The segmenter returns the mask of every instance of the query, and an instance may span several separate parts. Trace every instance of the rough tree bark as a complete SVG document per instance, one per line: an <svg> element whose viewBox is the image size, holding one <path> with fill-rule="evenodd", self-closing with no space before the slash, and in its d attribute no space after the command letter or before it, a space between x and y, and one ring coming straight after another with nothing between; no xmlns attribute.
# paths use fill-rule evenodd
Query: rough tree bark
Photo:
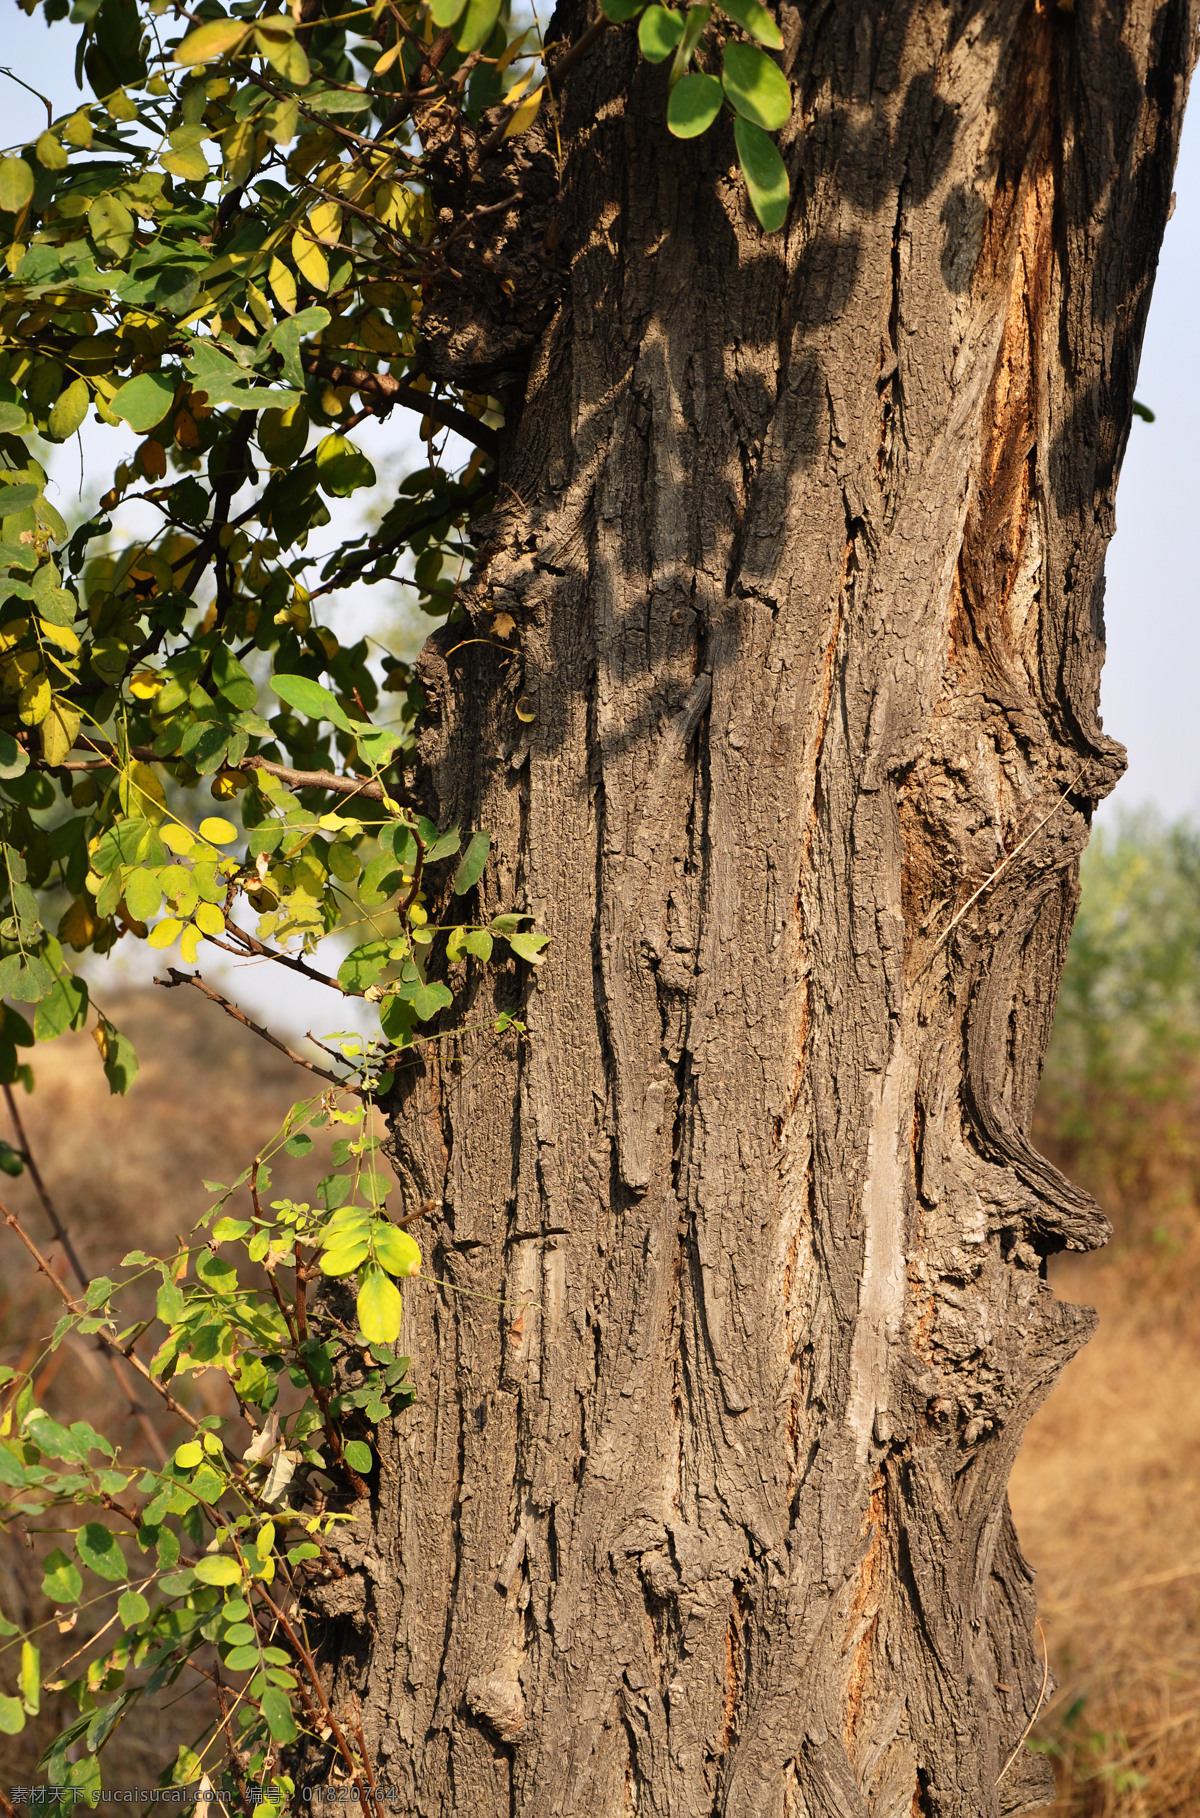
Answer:
<svg viewBox="0 0 1200 1818"><path fill-rule="evenodd" d="M1027 1134L1092 811L1123 765L1097 717L1104 556L1196 32L1197 0L821 2L781 12L797 108L784 140L794 193L788 230L768 240L750 218L726 127L689 146L664 133L665 74L637 64L627 31L604 35L567 79L559 217L565 290L509 409L501 508L481 529L471 619L426 646L425 790L440 817L493 830L484 909L525 905L554 939L538 977L478 986L477 1011L522 1001L525 1039L466 1036L405 1076L393 1113L397 1162L409 1205L436 1200L427 1269L482 1299L413 1284L406 1303L419 1404L392 1432L357 1575L327 1593L329 1657L364 1700L366 1732L403 1811L457 1818L694 1818L988 1818L1045 1804L1050 1771L1021 1745L1043 1687L1033 1585L1007 1510L1006 1481L1024 1426L1094 1322L1051 1292L1046 1257L1104 1241L1104 1217L1031 1149ZM515 620L515 658L491 628L500 612ZM557 24L576 38L588 21L574 0Z"/></svg>

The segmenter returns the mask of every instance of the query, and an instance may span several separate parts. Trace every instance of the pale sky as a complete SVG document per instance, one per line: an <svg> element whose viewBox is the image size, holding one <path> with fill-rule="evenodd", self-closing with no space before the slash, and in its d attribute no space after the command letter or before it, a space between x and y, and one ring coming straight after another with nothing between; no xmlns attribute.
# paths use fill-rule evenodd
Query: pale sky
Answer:
<svg viewBox="0 0 1200 1818"><path fill-rule="evenodd" d="M1195 299L1200 292L1200 100L1186 124L1176 182L1177 204L1164 244L1137 388L1138 397L1157 413L1154 425L1135 420L1118 494L1118 530L1108 557L1106 608L1108 652L1102 690L1104 728L1128 747L1130 769L1102 812L1151 810L1170 818L1200 811L1200 712L1200 595L1196 556L1182 532L1199 512L1200 458L1196 445L1200 414L1200 365L1191 352ZM15 72L49 96L57 116L79 104L72 70L74 33L65 26L48 31L40 16L32 20L10 3L5 12L4 53ZM205 972L250 1010L300 1034L306 1026L325 1030L350 1008L318 987L280 993L259 968L228 967L207 947L202 954ZM0 75L7 134L18 147L46 126L45 110L33 97ZM396 441L395 427L369 436L377 466L386 440ZM67 463L62 476L74 492L76 469ZM385 588L372 597L383 608Z"/></svg>

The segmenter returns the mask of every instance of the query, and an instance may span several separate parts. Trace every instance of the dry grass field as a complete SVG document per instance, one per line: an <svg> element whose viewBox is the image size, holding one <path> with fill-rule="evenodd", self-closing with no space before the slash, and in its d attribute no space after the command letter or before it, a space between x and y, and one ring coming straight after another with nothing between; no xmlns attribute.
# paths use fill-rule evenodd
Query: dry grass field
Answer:
<svg viewBox="0 0 1200 1818"><path fill-rule="evenodd" d="M1061 1791L1055 1818L1177 1818L1200 1812L1200 1320L1200 1066L1190 1041L1154 1051L1130 1072L1128 1042L1119 1067L1086 984L1089 944L1113 951L1097 884L1073 957L1040 1114L1039 1142L1098 1195L1115 1222L1117 1236L1107 1254L1056 1266L1056 1291L1099 1307L1101 1327L1035 1421L1014 1475L1012 1498L1025 1550L1038 1571L1043 1624L1057 1690L1046 1703L1032 1741L1053 1757ZM304 1075L190 993L145 991L108 1007L140 1051L142 1075L128 1099L110 1099L89 1038L66 1036L39 1056L40 1087L20 1104L35 1151L90 1273L106 1272L131 1246L164 1247L205 1209L202 1177L232 1179L306 1085ZM51 1299L7 1232L0 1232L0 1362L32 1361L34 1340L52 1321ZM41 1365L38 1398L88 1414L102 1427L121 1407L108 1370L84 1344L68 1344ZM106 1752L110 1782L152 1784L163 1754L148 1712L118 1730ZM41 1616L19 1537L0 1541L0 1608L20 1622ZM33 1779L37 1752L57 1726L52 1708L25 1736L5 1739L4 1780ZM43 1236L46 1223L27 1178L0 1181L0 1190ZM301 1196L312 1158L275 1185ZM128 1417L120 1436L131 1449L144 1451L145 1437ZM184 1711L167 1719L177 1740Z"/></svg>

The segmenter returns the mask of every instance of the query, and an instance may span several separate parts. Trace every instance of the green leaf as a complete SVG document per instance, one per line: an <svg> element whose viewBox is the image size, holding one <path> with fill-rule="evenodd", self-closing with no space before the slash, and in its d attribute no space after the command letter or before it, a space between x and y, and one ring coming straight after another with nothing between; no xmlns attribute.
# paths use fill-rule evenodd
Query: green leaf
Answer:
<svg viewBox="0 0 1200 1818"><path fill-rule="evenodd" d="M78 1602L82 1593L82 1579L78 1569L59 1548L47 1555L42 1583L43 1594L53 1602L63 1604Z"/></svg>
<svg viewBox="0 0 1200 1818"><path fill-rule="evenodd" d="M785 125L791 113L791 92L786 78L778 66L761 50L754 46L731 42L724 47L723 84L726 96L738 115L767 132L777 131Z"/></svg>
<svg viewBox="0 0 1200 1818"><path fill-rule="evenodd" d="M786 220L789 198L789 184L782 158L775 144L759 127L739 117L734 122L735 143L750 199L758 220L768 233L777 231Z"/></svg>
<svg viewBox="0 0 1200 1818"><path fill-rule="evenodd" d="M369 1255L370 1247L368 1240L365 1237L334 1246L323 1251L319 1259L318 1266L323 1273L335 1277L341 1277L354 1273Z"/></svg>
<svg viewBox="0 0 1200 1818"><path fill-rule="evenodd" d="M31 166L22 159L9 156L0 160L0 209L12 214L19 214L32 199L34 187L34 174Z"/></svg>
<svg viewBox="0 0 1200 1818"><path fill-rule="evenodd" d="M754 38L771 49L782 50L784 41L778 25L770 13L756 0L718 0L722 10L739 24Z"/></svg>
<svg viewBox="0 0 1200 1818"><path fill-rule="evenodd" d="M113 397L109 407L112 413L126 421L136 433L145 433L160 423L170 409L174 400L177 384L176 376L160 371L143 373L121 385Z"/></svg>
<svg viewBox="0 0 1200 1818"><path fill-rule="evenodd" d="M376 1225L374 1233L374 1247L377 1260L389 1274L400 1278L419 1274L422 1260L420 1248L408 1233L389 1223Z"/></svg>
<svg viewBox="0 0 1200 1818"><path fill-rule="evenodd" d="M253 1228L249 1222L228 1217L221 1217L214 1226L211 1235L211 1241L216 1244L237 1240L245 1236Z"/></svg>
<svg viewBox="0 0 1200 1818"><path fill-rule="evenodd" d="M529 932L518 932L508 935L509 946L516 955L534 965L539 965L544 957L543 949L548 945L550 937L544 934Z"/></svg>
<svg viewBox="0 0 1200 1818"><path fill-rule="evenodd" d="M374 1460L370 1446L363 1441L348 1440L343 1448L347 1464L361 1475L371 1470Z"/></svg>
<svg viewBox="0 0 1200 1818"><path fill-rule="evenodd" d="M169 1325L181 1319L185 1311L186 1305L184 1294L175 1282L165 1282L156 1293L156 1315L163 1323Z"/></svg>
<svg viewBox="0 0 1200 1818"><path fill-rule="evenodd" d="M400 993L402 999L411 1005L419 1021L428 1021L441 1009L449 1007L453 1002L453 993L441 982L422 983L420 980L403 984Z"/></svg>
<svg viewBox="0 0 1200 1818"><path fill-rule="evenodd" d="M138 1061L131 1041L106 1020L102 1020L95 1031L100 1040L104 1072L109 1084L110 1093L123 1095L129 1090L136 1078L138 1070Z"/></svg>
<svg viewBox="0 0 1200 1818"><path fill-rule="evenodd" d="M329 689L306 676L295 674L277 674L272 677L271 688L281 700L316 721L327 720L345 732L353 734L356 729Z"/></svg>
<svg viewBox="0 0 1200 1818"><path fill-rule="evenodd" d="M453 893L457 895L465 894L476 885L483 871L490 847L490 833L478 830L473 836L456 870L452 885Z"/></svg>
<svg viewBox="0 0 1200 1818"><path fill-rule="evenodd" d="M23 1466L6 1445L0 1443L0 1484L13 1488L24 1488L26 1481L26 1473Z"/></svg>
<svg viewBox="0 0 1200 1818"><path fill-rule="evenodd" d="M76 1549L82 1562L101 1577L113 1583L124 1583L128 1576L127 1566L117 1538L106 1526L97 1522L89 1522L76 1535Z"/></svg>
<svg viewBox="0 0 1200 1818"><path fill-rule="evenodd" d="M0 779L9 780L24 774L28 767L29 761L28 754L7 731L0 730Z"/></svg>
<svg viewBox="0 0 1200 1818"><path fill-rule="evenodd" d="M260 1705L272 1738L276 1743L287 1744L295 1742L297 1734L296 1725L290 1702L285 1692L271 1685L261 1694Z"/></svg>
<svg viewBox="0 0 1200 1818"><path fill-rule="evenodd" d="M492 934L487 929L469 929L464 934L462 944L466 951L485 962L491 959L494 943Z"/></svg>
<svg viewBox="0 0 1200 1818"><path fill-rule="evenodd" d="M150 1607L145 1597L137 1591L127 1589L118 1600L118 1616L123 1626L127 1629L144 1622L148 1616Z"/></svg>
<svg viewBox="0 0 1200 1818"><path fill-rule="evenodd" d="M146 869L139 869L132 873L125 884L124 899L129 912L138 922L150 922L157 913L162 903L162 889L156 872Z"/></svg>
<svg viewBox="0 0 1200 1818"><path fill-rule="evenodd" d="M255 1670L261 1665L257 1646L240 1646L232 1649L224 1658L224 1664L228 1670L237 1672Z"/></svg>
<svg viewBox="0 0 1200 1818"><path fill-rule="evenodd" d="M196 1578L202 1583L217 1586L228 1586L241 1583L243 1574L241 1567L235 1558L224 1554L205 1554L197 1561L194 1568Z"/></svg>
<svg viewBox="0 0 1200 1818"><path fill-rule="evenodd" d="M462 13L466 0L431 0L429 11L433 22L440 30L452 25Z"/></svg>
<svg viewBox="0 0 1200 1818"><path fill-rule="evenodd" d="M333 496L346 497L361 488L374 485L376 481L375 469L365 455L344 436L334 433L325 437L317 446L314 456L322 490Z"/></svg>
<svg viewBox="0 0 1200 1818"><path fill-rule="evenodd" d="M221 695L234 707L240 711L250 711L256 707L258 695L257 685L241 663L228 647L222 644L217 646L212 657L211 671L214 683Z"/></svg>
<svg viewBox="0 0 1200 1818"><path fill-rule="evenodd" d="M711 4L689 6L684 29L670 72L670 82L673 87L684 75L711 15Z"/></svg>
<svg viewBox="0 0 1200 1818"><path fill-rule="evenodd" d="M398 1338L401 1325L402 1307L401 1297L395 1285L383 1271L374 1266L366 1271L357 1299L357 1311L360 1328L369 1342L390 1344Z"/></svg>
<svg viewBox="0 0 1200 1818"><path fill-rule="evenodd" d="M644 58L653 63L664 61L677 47L684 34L685 22L683 15L677 11L657 4L648 7L642 16L638 31L639 47Z"/></svg>
<svg viewBox="0 0 1200 1818"><path fill-rule="evenodd" d="M452 31L452 38L456 50L465 55L482 48L490 37L500 15L501 0L466 0L466 4Z"/></svg>
<svg viewBox="0 0 1200 1818"><path fill-rule="evenodd" d="M67 973L58 973L55 978L52 991L38 1003L34 1023L36 1036L39 1041L54 1040L68 1028L81 1028L88 1006L88 991L85 982Z"/></svg>
<svg viewBox="0 0 1200 1818"><path fill-rule="evenodd" d="M84 378L77 378L61 392L49 411L46 432L49 439L55 441L64 441L75 433L86 418L90 402L90 390Z"/></svg>
<svg viewBox="0 0 1200 1818"><path fill-rule="evenodd" d="M710 127L720 112L723 102L723 91L720 83L712 76L693 72L682 77L672 90L668 104L667 121L670 132L678 138L687 139L700 135Z"/></svg>
<svg viewBox="0 0 1200 1818"><path fill-rule="evenodd" d="M24 1708L19 1698L0 1694L0 1733L14 1735L19 1733L23 1730L26 1718ZM5 160L5 162L16 162L13 160Z"/></svg>

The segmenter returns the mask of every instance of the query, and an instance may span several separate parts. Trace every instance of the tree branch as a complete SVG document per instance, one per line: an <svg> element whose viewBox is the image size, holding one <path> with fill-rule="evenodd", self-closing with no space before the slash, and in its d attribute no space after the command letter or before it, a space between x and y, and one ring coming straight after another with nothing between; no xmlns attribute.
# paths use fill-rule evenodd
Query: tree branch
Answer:
<svg viewBox="0 0 1200 1818"><path fill-rule="evenodd" d="M334 386L349 385L365 396L376 398L387 409L399 404L428 416L494 457L499 453L499 438L497 432L482 424L466 411L398 380L387 373L373 373L364 368L348 366L317 354L302 356L302 365L307 372L326 379Z"/></svg>
<svg viewBox="0 0 1200 1818"><path fill-rule="evenodd" d="M171 966L168 979L155 978L154 982L162 988L169 989L187 985L195 987L208 999L220 1007L235 1020L263 1039L297 1065L329 1081L336 1086L354 1090L346 1081L302 1057L264 1027L254 1022L234 1004L204 982L200 974L186 974Z"/></svg>

